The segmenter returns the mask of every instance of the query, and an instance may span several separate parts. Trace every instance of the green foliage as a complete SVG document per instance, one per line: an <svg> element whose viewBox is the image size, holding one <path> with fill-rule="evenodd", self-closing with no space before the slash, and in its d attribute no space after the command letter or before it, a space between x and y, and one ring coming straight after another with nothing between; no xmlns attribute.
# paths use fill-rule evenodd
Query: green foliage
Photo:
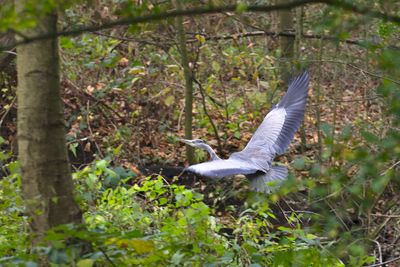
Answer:
<svg viewBox="0 0 400 267"><path fill-rule="evenodd" d="M18 32L22 29L30 28L35 26L37 19L48 14L57 10L64 10L81 1L79 0L37 0L33 1L25 1L24 8L24 16L18 16L15 10L13 1L2 1L0 11L0 32L6 31L12 29Z"/></svg>
<svg viewBox="0 0 400 267"><path fill-rule="evenodd" d="M294 262L299 266L309 266L308 262L313 262L315 266L343 266L336 258L318 249L320 245L319 238L302 229L296 216L289 216L294 228L279 227L277 231L272 231L270 219L275 217L269 209L265 196L259 195L249 200L247 209L237 218L225 223L215 216L215 210L205 203L202 195L179 185L167 183L160 175L156 179L147 178L140 184L129 186L125 183L132 177L128 175L116 186L112 186L105 180L107 176L123 176L124 172L110 166L107 160L100 160L73 175L77 184L78 198L85 209L84 219L85 223L81 226L63 225L49 231L46 238L46 245L34 249L33 255L24 255L27 231L21 231L21 227L26 224L26 219L12 214L19 212L18 207L22 207L19 189L18 174L13 174L2 181L2 185L13 191L5 191L3 187L2 195L8 197L7 202L2 198L7 216L1 216L2 220L7 219L2 225L1 232L8 242L2 242L0 261L6 264L34 265L38 258L45 256L56 266L68 266L72 264L79 266L107 265L111 262L118 266L130 266L134 265L147 266L216 265L243 266L251 264L255 266L288 266L289 262ZM225 227L235 227L233 232L230 236L221 231ZM91 250L79 256L90 244ZM73 245L65 240L75 240ZM17 231L24 239L16 236Z"/></svg>
<svg viewBox="0 0 400 267"><path fill-rule="evenodd" d="M0 178L0 266L1 264L1 258L6 258L22 254L27 247L27 240L28 236L27 227L27 218L24 214L24 208L23 201L21 197L21 179L18 162L14 161L10 161L11 153L0 150L0 173L7 174ZM0 139L0 146L3 144L4 140L1 136Z"/></svg>
<svg viewBox="0 0 400 267"><path fill-rule="evenodd" d="M95 203L97 198L106 191L110 188L114 188L118 186L123 182L127 182L137 175L131 171L118 166L119 167L111 167L109 164L109 160L103 159L96 162L90 166L88 166L77 172L73 174L73 178L76 183L77 199L81 206L86 207L91 204Z"/></svg>

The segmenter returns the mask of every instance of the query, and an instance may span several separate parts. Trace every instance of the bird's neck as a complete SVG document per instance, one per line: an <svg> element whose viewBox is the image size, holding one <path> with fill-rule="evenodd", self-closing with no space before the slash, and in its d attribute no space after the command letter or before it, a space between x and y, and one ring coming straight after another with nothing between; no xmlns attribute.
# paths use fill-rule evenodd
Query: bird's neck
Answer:
<svg viewBox="0 0 400 267"><path fill-rule="evenodd" d="M220 160L220 158L215 152L209 145L205 145L204 147L207 152L209 153L211 161L216 160Z"/></svg>

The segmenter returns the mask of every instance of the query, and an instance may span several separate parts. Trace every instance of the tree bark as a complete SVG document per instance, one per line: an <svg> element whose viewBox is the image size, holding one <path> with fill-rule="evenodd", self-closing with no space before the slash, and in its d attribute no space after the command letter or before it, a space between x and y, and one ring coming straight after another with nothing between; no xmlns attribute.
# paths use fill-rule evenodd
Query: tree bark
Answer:
<svg viewBox="0 0 400 267"><path fill-rule="evenodd" d="M184 125L185 129L185 139L192 139L192 123L193 97L193 80L192 73L189 66L187 51L186 42L186 38L184 30L183 19L182 17L177 17L176 20L177 24L179 49L181 54L181 64L184 71L185 83L185 121ZM189 163L191 164L195 163L194 152L193 148L186 144L186 156ZM176 0L176 6L178 11L182 10L182 5L181 0Z"/></svg>
<svg viewBox="0 0 400 267"><path fill-rule="evenodd" d="M294 48L295 40L294 36L280 36L279 41L281 52L281 62L280 67L281 79L286 86L291 75L291 67L293 59L294 53ZM279 28L278 32L294 32L293 14L291 9L287 9L279 11ZM283 4L289 2L288 0L278 0L278 4Z"/></svg>
<svg viewBox="0 0 400 267"><path fill-rule="evenodd" d="M297 7L295 11L296 13L296 25L295 50L294 48L295 52L294 58L297 62L301 62L301 53L302 55L301 47L303 32L303 7ZM303 154L306 150L307 142L305 127L305 118L302 122L299 130L301 139L301 151Z"/></svg>
<svg viewBox="0 0 400 267"><path fill-rule="evenodd" d="M67 155L65 135L65 123L63 117L63 108L60 95L60 85L58 41L56 38L38 41L17 47L17 60L18 82L17 94L18 98L18 140L19 160L21 165L23 194L27 213L31 218L30 226L32 231L32 244L35 245L39 243L46 231L50 228L60 224L73 223L80 223L82 218L80 209L73 199L73 183ZM21 31L22 36L32 37L56 32L57 16L55 12L47 15L41 15L37 22L36 27ZM24 17L24 6L30 0L15 0L16 9L19 15Z"/></svg>

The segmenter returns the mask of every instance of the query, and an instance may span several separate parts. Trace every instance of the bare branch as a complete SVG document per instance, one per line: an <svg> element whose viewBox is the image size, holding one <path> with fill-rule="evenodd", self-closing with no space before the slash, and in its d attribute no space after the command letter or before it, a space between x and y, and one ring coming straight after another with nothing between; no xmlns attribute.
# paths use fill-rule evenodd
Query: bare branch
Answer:
<svg viewBox="0 0 400 267"><path fill-rule="evenodd" d="M241 9L241 6L237 5L215 6L208 5L208 6L198 8L183 10L175 10L140 16L123 18L118 20L108 22L98 25L85 25L74 29L51 33L33 37L26 37L21 40L5 46L0 46L0 50L8 50L16 46L33 42L39 40L49 39L61 36L75 36L87 32L92 32L112 28L119 25L129 25L164 20L169 18L185 16L194 16L219 13L224 12L234 12ZM354 5L342 0L298 0L296 1L273 5L249 5L244 8L243 12L264 12L264 13L281 10L290 9L310 4L325 4L353 12L358 14L393 22L400 23L400 16L393 15L380 12L369 7L358 5Z"/></svg>
<svg viewBox="0 0 400 267"><path fill-rule="evenodd" d="M386 264L394 262L400 260L400 257L395 257L397 258L393 258L381 263L374 264L372 265L368 265L364 267L377 267L386 265Z"/></svg>
<svg viewBox="0 0 400 267"><path fill-rule="evenodd" d="M398 85L400 85L400 81L398 80L396 80L387 76L383 76L376 73L371 72L361 68L357 66L353 63L343 61L327 59L323 59L325 60L301 60L304 62L308 62L325 63L323 62L330 63L343 64L355 69L372 77L383 79L387 80Z"/></svg>
<svg viewBox="0 0 400 267"><path fill-rule="evenodd" d="M206 40L214 41L217 40L222 40L235 39L247 37L258 36L285 37L296 37L296 32L288 32L260 31L252 31L254 32L249 32L234 34L227 35L209 36L199 33L199 35L203 35ZM336 37L324 36L316 34L302 34L302 38L311 39L321 39L331 41L343 42L349 44L359 45L363 45L363 41L357 40L346 39L342 40ZM197 42L197 39L189 39L188 42Z"/></svg>

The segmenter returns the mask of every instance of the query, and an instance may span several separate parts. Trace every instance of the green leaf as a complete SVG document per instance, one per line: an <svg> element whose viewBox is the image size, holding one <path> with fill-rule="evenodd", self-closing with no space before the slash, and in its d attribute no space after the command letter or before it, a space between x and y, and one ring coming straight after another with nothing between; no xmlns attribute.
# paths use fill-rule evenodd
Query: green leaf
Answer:
<svg viewBox="0 0 400 267"><path fill-rule="evenodd" d="M244 3L242 2L238 4L235 11L240 14L246 11L247 9L247 5Z"/></svg>
<svg viewBox="0 0 400 267"><path fill-rule="evenodd" d="M168 107L170 107L175 101L175 99L173 95L170 95L166 97L164 101L165 105Z"/></svg>
<svg viewBox="0 0 400 267"><path fill-rule="evenodd" d="M323 133L327 136L331 136L332 132L332 126L330 124L326 123L322 123L321 125L321 129Z"/></svg>
<svg viewBox="0 0 400 267"><path fill-rule="evenodd" d="M72 153L74 156L75 157L77 157L76 149L78 145L78 143L73 143L69 145L69 149Z"/></svg>
<svg viewBox="0 0 400 267"><path fill-rule="evenodd" d="M166 198L160 198L159 201L159 205L165 205L168 201L168 199Z"/></svg>
<svg viewBox="0 0 400 267"><path fill-rule="evenodd" d="M352 132L353 128L351 124L347 124L342 130L342 132L340 138L343 140L349 140L351 138L352 134Z"/></svg>
<svg viewBox="0 0 400 267"><path fill-rule="evenodd" d="M104 171L107 167L108 163L106 160L101 160L97 162L96 163L96 169L99 169Z"/></svg>
<svg viewBox="0 0 400 267"><path fill-rule="evenodd" d="M60 46L65 49L70 49L74 48L74 44L71 38L67 37L60 37Z"/></svg>
<svg viewBox="0 0 400 267"><path fill-rule="evenodd" d="M91 259L81 259L83 260L79 260L77 263L77 267L92 267L94 264L95 260Z"/></svg>
<svg viewBox="0 0 400 267"><path fill-rule="evenodd" d="M293 167L297 170L304 170L306 161L305 158L306 157L299 157L294 160L292 166L293 164Z"/></svg>
<svg viewBox="0 0 400 267"><path fill-rule="evenodd" d="M236 131L234 132L234 136L236 139L240 139L241 135L242 134L238 131Z"/></svg>
<svg viewBox="0 0 400 267"><path fill-rule="evenodd" d="M221 67L218 62L214 61L212 63L212 67L215 72L219 72L221 68Z"/></svg>
<svg viewBox="0 0 400 267"><path fill-rule="evenodd" d="M380 139L377 136L370 132L365 130L363 130L362 129L361 134L366 141L370 143L378 143Z"/></svg>
<svg viewBox="0 0 400 267"><path fill-rule="evenodd" d="M180 265L183 258L184 258L185 254L181 253L179 251L177 252L173 255L171 259L172 263L176 265Z"/></svg>

